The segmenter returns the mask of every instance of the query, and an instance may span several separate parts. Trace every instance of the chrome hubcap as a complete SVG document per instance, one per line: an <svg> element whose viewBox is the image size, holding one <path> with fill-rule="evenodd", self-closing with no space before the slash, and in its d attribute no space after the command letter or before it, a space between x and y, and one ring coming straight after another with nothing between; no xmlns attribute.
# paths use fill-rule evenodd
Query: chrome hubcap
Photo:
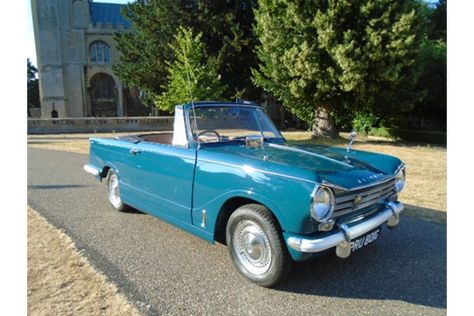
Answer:
<svg viewBox="0 0 474 316"><path fill-rule="evenodd" d="M269 270L271 263L271 249L269 240L263 230L255 223L249 220L245 220L238 223L235 228L233 236L233 249L240 263L251 273L257 275L263 274Z"/></svg>
<svg viewBox="0 0 474 316"><path fill-rule="evenodd" d="M120 193L119 188L118 180L117 176L114 174L109 177L108 188L108 194L109 200L114 207L116 208L120 207L121 203Z"/></svg>

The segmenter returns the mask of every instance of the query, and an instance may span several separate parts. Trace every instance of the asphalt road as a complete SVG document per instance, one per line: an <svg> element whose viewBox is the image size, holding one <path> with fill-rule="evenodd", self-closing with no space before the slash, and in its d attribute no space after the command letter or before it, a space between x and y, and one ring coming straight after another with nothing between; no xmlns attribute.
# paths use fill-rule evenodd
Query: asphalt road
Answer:
<svg viewBox="0 0 474 316"><path fill-rule="evenodd" d="M28 148L28 203L52 223L72 237L78 247L94 266L103 272L146 314L206 314L323 315L360 315L364 314L385 315L446 314L446 226L432 223L409 217L403 217L400 227L396 231L383 230L380 238L376 243L345 260L329 255L310 262L298 263L288 282L276 289L265 289L248 282L240 276L231 263L226 247L219 244L213 245L154 217L139 212L127 213L116 213L108 204L105 192L105 185L83 171L82 166L89 158L85 155Z"/></svg>

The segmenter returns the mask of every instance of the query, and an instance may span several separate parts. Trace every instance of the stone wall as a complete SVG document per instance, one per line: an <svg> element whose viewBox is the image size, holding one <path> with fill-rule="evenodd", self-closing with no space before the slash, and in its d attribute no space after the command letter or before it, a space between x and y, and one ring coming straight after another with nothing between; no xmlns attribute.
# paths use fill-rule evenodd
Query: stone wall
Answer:
<svg viewBox="0 0 474 316"><path fill-rule="evenodd" d="M173 130L174 117L133 117L113 118L68 118L46 119L28 119L27 128L28 134L45 134L68 133L80 133L111 132L134 131L158 131Z"/></svg>

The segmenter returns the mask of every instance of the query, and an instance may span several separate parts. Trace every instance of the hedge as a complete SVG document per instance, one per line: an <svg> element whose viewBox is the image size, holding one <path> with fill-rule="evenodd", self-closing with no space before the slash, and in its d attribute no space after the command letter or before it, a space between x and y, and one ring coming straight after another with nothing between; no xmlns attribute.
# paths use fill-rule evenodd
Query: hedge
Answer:
<svg viewBox="0 0 474 316"><path fill-rule="evenodd" d="M373 128L369 131L369 135L374 136L378 136L399 139L408 141L419 142L424 142L434 144L447 145L447 134L442 132L430 131L424 131L403 129L389 128L381 127L383 128Z"/></svg>

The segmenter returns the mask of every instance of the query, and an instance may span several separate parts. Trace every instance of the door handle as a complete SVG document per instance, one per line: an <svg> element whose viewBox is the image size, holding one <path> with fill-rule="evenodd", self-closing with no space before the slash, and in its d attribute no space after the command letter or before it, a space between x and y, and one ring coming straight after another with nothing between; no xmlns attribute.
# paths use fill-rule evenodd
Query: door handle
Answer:
<svg viewBox="0 0 474 316"><path fill-rule="evenodd" d="M140 149L131 149L130 152L131 155L135 155L142 152L141 151Z"/></svg>

